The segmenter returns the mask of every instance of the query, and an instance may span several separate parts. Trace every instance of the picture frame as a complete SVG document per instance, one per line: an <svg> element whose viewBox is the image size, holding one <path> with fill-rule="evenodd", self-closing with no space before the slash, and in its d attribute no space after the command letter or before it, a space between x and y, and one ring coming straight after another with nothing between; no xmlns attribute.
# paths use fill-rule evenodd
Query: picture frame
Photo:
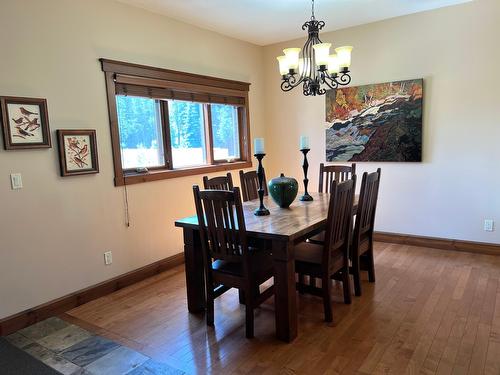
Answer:
<svg viewBox="0 0 500 375"><path fill-rule="evenodd" d="M7 150L52 148L47 105L47 100L40 98L13 97L9 96L0 96L0 110L1 114L0 119L3 130L4 148Z"/></svg>
<svg viewBox="0 0 500 375"><path fill-rule="evenodd" d="M59 129L57 131L60 165L60 173L62 177L72 176L76 175L95 174L99 172L97 145L96 130L84 129Z"/></svg>

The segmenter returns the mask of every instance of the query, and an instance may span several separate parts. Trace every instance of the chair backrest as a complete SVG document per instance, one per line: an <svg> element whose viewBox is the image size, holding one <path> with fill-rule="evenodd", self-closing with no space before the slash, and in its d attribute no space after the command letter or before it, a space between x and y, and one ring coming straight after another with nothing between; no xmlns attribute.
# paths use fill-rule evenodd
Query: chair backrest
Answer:
<svg viewBox="0 0 500 375"><path fill-rule="evenodd" d="M226 176L222 176L214 177L210 179L206 176L203 177L203 181L204 189L217 190L232 190L233 188L233 184L232 177L231 173L227 173L227 175Z"/></svg>
<svg viewBox="0 0 500 375"><path fill-rule="evenodd" d="M229 191L221 190L200 190L198 186L194 184L193 189L197 215L200 228L200 236L206 264L211 264L211 259L221 259L233 262L245 262L247 256L248 250L246 230L239 187L236 187Z"/></svg>
<svg viewBox="0 0 500 375"><path fill-rule="evenodd" d="M342 182L347 180L356 174L356 164L353 162L351 166L335 165L324 165L324 163L320 163L319 183L318 192L323 192L327 193L330 192L331 186L333 181L336 181L337 183Z"/></svg>
<svg viewBox="0 0 500 375"><path fill-rule="evenodd" d="M350 179L340 183L333 181L331 188L331 192L329 204L329 208L325 233L325 242L323 254L323 266L326 267L326 271L330 271L333 264L333 258L340 250L347 261L348 257L348 252L350 244L354 199L355 194L356 174Z"/></svg>
<svg viewBox="0 0 500 375"><path fill-rule="evenodd" d="M259 185L257 173L256 171L243 172L241 169L239 172L243 201L245 202L251 200L258 199L258 193ZM266 177L264 172L263 183L264 195L268 196L268 189Z"/></svg>
<svg viewBox="0 0 500 375"><path fill-rule="evenodd" d="M381 173L381 169L379 167L377 171L369 174L366 172L363 174L359 198L353 237L353 241L357 243L365 237L369 236L373 233L376 210Z"/></svg>

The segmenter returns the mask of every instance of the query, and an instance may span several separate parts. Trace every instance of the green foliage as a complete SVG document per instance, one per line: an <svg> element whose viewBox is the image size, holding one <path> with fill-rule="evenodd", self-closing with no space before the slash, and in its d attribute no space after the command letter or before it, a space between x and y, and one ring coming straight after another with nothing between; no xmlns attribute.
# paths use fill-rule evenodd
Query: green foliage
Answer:
<svg viewBox="0 0 500 375"><path fill-rule="evenodd" d="M122 148L157 148L159 137L157 124L159 120L159 112L157 103L153 99L137 97L121 96L116 96L119 124L120 142Z"/></svg>
<svg viewBox="0 0 500 375"><path fill-rule="evenodd" d="M204 130L203 105L199 103L180 101L169 101L169 118L171 142L173 148L199 148L204 146Z"/></svg>
<svg viewBox="0 0 500 375"><path fill-rule="evenodd" d="M162 136L159 130L161 122L160 120L159 101L154 99L130 96L116 96L119 124L120 142L122 148L132 149L139 148L158 148L159 143L162 142ZM169 113L169 120L171 143L173 148L203 148L205 144L205 133L203 104L184 101L168 101ZM219 148L228 148L230 156L238 153L238 124L235 106L211 104L214 147Z"/></svg>

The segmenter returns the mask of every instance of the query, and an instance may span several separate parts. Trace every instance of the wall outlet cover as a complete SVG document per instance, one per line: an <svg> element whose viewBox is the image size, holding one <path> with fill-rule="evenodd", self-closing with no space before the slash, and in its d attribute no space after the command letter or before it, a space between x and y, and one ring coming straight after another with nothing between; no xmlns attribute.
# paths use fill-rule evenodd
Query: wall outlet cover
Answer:
<svg viewBox="0 0 500 375"><path fill-rule="evenodd" d="M493 232L494 230L494 220L490 219L485 219L484 222L484 230L489 232Z"/></svg>
<svg viewBox="0 0 500 375"><path fill-rule="evenodd" d="M12 190L15 190L22 189L23 185L22 181L22 177L21 173L12 173L11 175L10 173L11 185Z"/></svg>
<svg viewBox="0 0 500 375"><path fill-rule="evenodd" d="M112 263L112 252L110 251L104 253L104 261L105 265L111 265Z"/></svg>

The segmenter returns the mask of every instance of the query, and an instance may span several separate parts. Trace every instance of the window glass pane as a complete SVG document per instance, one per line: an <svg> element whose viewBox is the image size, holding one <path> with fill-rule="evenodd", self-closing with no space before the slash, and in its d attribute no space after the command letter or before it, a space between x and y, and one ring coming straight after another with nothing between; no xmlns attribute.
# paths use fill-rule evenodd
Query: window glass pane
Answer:
<svg viewBox="0 0 500 375"><path fill-rule="evenodd" d="M168 100L170 133L171 139L173 168L177 168L200 165L206 164L206 156L205 133L203 104L184 101L172 101Z"/></svg>
<svg viewBox="0 0 500 375"><path fill-rule="evenodd" d="M240 150L239 135L237 107L229 105L211 104L211 110L212 124L214 155L214 160L223 160L240 159Z"/></svg>
<svg viewBox="0 0 500 375"><path fill-rule="evenodd" d="M117 95L116 97L122 164L122 169L134 169L140 167L157 167L165 165L164 159L163 140L161 128L160 111L160 105L158 100L147 98Z"/></svg>

